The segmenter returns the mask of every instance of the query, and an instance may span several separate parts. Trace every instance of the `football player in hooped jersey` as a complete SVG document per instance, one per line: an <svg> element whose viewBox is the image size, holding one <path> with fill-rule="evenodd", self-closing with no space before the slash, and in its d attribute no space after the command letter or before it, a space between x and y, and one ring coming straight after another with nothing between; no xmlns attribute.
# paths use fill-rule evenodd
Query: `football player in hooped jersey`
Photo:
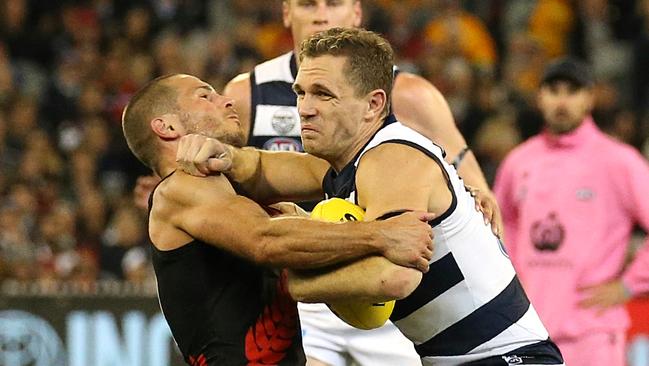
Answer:
<svg viewBox="0 0 649 366"><path fill-rule="evenodd" d="M300 59L295 57L301 42L314 33L334 27L360 27L362 20L362 5L360 0L284 0L282 4L284 25L291 30L295 50L256 66L253 71L237 76L225 87L224 94L233 98L248 138L248 145L268 150L303 150L295 95L292 89ZM466 142L456 127L448 105L438 90L425 79L407 72L398 72L391 96L392 109L399 120L437 142L446 150L448 162L455 162L464 181L478 189L479 198L496 231L501 230L499 211L474 155L466 147ZM345 365L345 357L350 357L362 364L374 366L415 365L419 362L409 343L389 324L382 329L369 332L361 332L347 326L334 317L324 305L300 305L300 312L303 322L305 348L307 355L317 358L331 366ZM311 366L317 366L322 364L311 360Z"/></svg>
<svg viewBox="0 0 649 366"><path fill-rule="evenodd" d="M389 112L389 98L392 85L392 51L387 41L372 32L355 29L335 28L315 35L303 42L300 54L301 62L293 88L297 94L302 139L306 152L327 161L331 167L325 171L319 161L308 155L286 152L272 153L251 149L234 149L202 136L189 136L180 143L184 168L198 175L223 168L228 159L207 159L225 153L233 164L229 175L260 201L293 197L306 192L324 192L327 197L339 197L362 206L368 220L385 218L406 210L427 210L439 214L430 224L435 234L435 252L428 271L412 294L397 302L390 319L413 344L424 365L506 365L510 364L563 365L562 358L524 292L499 239L474 208L475 203L452 166L444 161L444 151L426 137L398 122ZM338 270L326 272L294 271L288 283L292 294L302 301L328 300L322 288L332 289L368 276L363 270L372 267L367 258Z"/></svg>

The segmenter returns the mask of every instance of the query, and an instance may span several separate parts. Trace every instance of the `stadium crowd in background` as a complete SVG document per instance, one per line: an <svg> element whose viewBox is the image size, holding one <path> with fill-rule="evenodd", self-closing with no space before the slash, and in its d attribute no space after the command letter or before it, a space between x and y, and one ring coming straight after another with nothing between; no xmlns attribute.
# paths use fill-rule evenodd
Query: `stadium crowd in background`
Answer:
<svg viewBox="0 0 649 366"><path fill-rule="evenodd" d="M137 176L148 173L129 152L121 135L120 113L133 92L158 75L181 72L196 75L220 90L228 80L256 64L293 48L289 32L282 27L280 0L201 0L133 1L119 0L57 1L5 0L0 3L0 284L37 283L55 290L59 280L71 281L91 291L97 280L126 280L135 284L151 283L153 277L146 247L147 239L144 222L146 213L134 206L131 192ZM649 154L649 74L644 70L649 63L649 0L587 1L553 0L401 0L363 0L365 26L386 35L395 48L401 69L416 72L430 80L446 96L460 129L491 183L500 161L514 147L540 130L542 119L534 107L534 95L546 62L556 56L573 55L589 61L596 77L594 119L603 130Z"/></svg>

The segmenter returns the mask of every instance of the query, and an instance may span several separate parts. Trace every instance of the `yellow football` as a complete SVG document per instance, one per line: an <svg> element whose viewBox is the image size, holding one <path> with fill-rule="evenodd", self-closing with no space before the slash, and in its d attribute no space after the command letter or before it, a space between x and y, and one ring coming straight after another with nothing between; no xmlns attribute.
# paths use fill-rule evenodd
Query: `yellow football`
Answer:
<svg viewBox="0 0 649 366"><path fill-rule="evenodd" d="M332 198L320 202L315 206L311 213L311 218L323 221L333 222L356 221L363 221L364 217L364 210L360 207L352 203L340 198Z"/></svg>
<svg viewBox="0 0 649 366"><path fill-rule="evenodd" d="M326 304L335 315L346 323L356 328L367 330L374 329L383 326L389 318L394 308L395 302L394 300L382 303L370 304L351 300L349 301Z"/></svg>
<svg viewBox="0 0 649 366"><path fill-rule="evenodd" d="M383 325L389 318L395 305L395 301L373 304L365 302L360 302L352 300L348 300L327 304L333 313L348 324L354 327L367 330L377 328ZM364 220L364 210L360 207L348 201L338 198L332 198L318 203L314 208L311 214L311 218L331 222L360 221Z"/></svg>

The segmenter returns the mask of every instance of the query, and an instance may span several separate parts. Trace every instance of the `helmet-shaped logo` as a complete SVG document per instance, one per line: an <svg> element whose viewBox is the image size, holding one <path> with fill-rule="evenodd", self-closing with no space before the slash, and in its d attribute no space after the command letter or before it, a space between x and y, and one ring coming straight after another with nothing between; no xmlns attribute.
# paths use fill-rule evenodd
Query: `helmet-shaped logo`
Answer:
<svg viewBox="0 0 649 366"><path fill-rule="evenodd" d="M271 124L273 129L280 135L287 135L293 130L297 123L296 113L289 107L279 107L274 113L271 120Z"/></svg>

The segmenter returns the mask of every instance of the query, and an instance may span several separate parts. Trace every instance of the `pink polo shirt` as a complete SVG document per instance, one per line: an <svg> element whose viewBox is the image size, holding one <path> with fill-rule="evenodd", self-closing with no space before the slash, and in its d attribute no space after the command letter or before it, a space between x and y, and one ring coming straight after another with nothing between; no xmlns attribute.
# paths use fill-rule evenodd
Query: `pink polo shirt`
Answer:
<svg viewBox="0 0 649 366"><path fill-rule="evenodd" d="M596 127L591 118L587 118L576 130L569 134L558 137L545 133L535 136L512 151L499 168L494 190L502 210L505 226L505 243L520 278L532 302L553 338L574 337L594 330L621 330L628 327L630 321L623 306L613 307L598 316L594 310L579 308L577 303L584 297L576 290L581 287L604 283L620 277L633 294L649 292L649 246L646 242L633 262L625 268L625 255L634 224L639 224L645 231L649 231L649 164L636 150L607 136Z"/></svg>

